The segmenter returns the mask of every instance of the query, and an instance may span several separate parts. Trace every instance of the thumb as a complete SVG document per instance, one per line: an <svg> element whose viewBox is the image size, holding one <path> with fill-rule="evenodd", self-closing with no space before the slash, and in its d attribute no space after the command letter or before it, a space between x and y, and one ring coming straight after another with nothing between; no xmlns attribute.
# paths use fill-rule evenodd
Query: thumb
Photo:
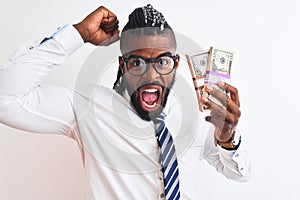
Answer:
<svg viewBox="0 0 300 200"><path fill-rule="evenodd" d="M112 33L107 33L106 35L106 39L104 40L99 44L97 45L100 46L107 46L119 40L120 39L119 36L119 32L120 32L118 29L116 30Z"/></svg>

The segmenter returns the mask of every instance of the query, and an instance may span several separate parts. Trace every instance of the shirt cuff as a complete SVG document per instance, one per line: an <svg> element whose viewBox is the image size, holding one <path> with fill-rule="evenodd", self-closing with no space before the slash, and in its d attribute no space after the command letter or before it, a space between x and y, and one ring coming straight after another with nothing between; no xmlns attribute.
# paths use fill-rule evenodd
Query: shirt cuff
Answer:
<svg viewBox="0 0 300 200"><path fill-rule="evenodd" d="M248 163L247 165L248 159L248 152L246 152L243 148L243 143L241 140L241 142L238 149L236 150L227 150L223 148L219 145L217 145L218 147L220 156L223 161L224 162L229 164L230 162L231 164L233 160L236 163L237 167L238 170L241 175L244 176L247 174L248 168Z"/></svg>
<svg viewBox="0 0 300 200"><path fill-rule="evenodd" d="M84 42L81 36L78 31L77 31L73 25L68 24L58 29L50 38L53 38L57 43L61 45L68 55L72 54L84 44Z"/></svg>

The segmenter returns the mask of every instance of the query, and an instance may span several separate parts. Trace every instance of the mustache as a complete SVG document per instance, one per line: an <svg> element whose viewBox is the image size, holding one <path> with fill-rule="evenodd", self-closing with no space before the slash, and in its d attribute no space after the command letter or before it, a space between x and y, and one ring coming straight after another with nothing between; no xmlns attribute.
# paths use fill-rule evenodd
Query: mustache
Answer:
<svg viewBox="0 0 300 200"><path fill-rule="evenodd" d="M146 81L142 82L141 84L139 84L137 89L138 91L143 87L149 85L156 85L160 86L164 91L164 84L163 86L160 82L156 81Z"/></svg>

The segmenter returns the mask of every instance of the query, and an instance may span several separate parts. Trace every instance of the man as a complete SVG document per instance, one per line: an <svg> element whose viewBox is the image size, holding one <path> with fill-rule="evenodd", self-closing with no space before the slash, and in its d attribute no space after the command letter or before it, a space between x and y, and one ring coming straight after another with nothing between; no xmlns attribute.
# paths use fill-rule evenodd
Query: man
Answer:
<svg viewBox="0 0 300 200"><path fill-rule="evenodd" d="M73 90L56 86L41 85L40 80L56 66L61 64L84 43L88 42L97 45L108 45L118 40L118 19L111 11L104 7L99 7L78 24L64 26L51 36L38 44L22 51L18 51L6 68L0 72L0 118L2 123L23 130L42 133L54 133L69 136L75 140L80 148L88 182L90 199L200 199L201 189L197 187L201 177L197 176L199 161L204 158L221 173L227 177L239 181L245 181L249 178L250 167L248 153L244 149L236 127L240 116L238 90L227 83L218 83L219 87L225 89L230 95L225 95L212 88L208 88L208 92L220 100L226 108L220 106L203 97L202 102L211 108L211 114L203 119L201 115L192 116L197 107L196 103L188 112L191 118L187 121L183 119L171 91L174 84L180 57L176 52L176 42L174 33L162 14L149 5L144 7L135 9L131 15L121 34L120 47L122 54L119 58L118 76L113 90L97 85L83 85ZM187 104L192 100L182 95L179 100ZM180 117L183 125L179 127ZM182 113L187 109L182 106Z"/></svg>

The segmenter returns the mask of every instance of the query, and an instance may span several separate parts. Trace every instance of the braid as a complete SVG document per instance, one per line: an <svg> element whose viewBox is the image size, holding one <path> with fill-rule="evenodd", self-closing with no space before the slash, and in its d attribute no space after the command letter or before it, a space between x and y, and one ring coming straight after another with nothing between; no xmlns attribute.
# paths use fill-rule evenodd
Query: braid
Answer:
<svg viewBox="0 0 300 200"><path fill-rule="evenodd" d="M130 34L137 35L155 36L156 35L166 35L170 37L174 41L175 47L176 49L176 44L175 35L172 29L166 21L162 13L161 13L155 9L149 4L148 5L143 7L137 8L129 15L129 19L127 23L124 27L122 31L120 44L121 50L121 51L125 49L123 49L124 44L124 40L126 40L126 35Z"/></svg>
<svg viewBox="0 0 300 200"><path fill-rule="evenodd" d="M143 19L143 13L141 12L141 8L137 8L136 11L135 13L134 11L133 20L135 23L135 27L138 27L145 26L145 23L142 22L145 22L141 19Z"/></svg>
<svg viewBox="0 0 300 200"><path fill-rule="evenodd" d="M117 78L115 82L114 81L113 89L117 91L120 95L122 95L122 91L124 90L123 86L124 87L123 83L122 85L120 79L121 78L123 74L121 68L119 67L117 75Z"/></svg>
<svg viewBox="0 0 300 200"><path fill-rule="evenodd" d="M129 15L129 20L128 22L123 29L122 32L129 30L137 29L141 28L150 27L157 27L161 29L162 30L166 28L173 30L165 20L164 16L160 12L155 9L149 4L148 5L143 7L137 8Z"/></svg>

